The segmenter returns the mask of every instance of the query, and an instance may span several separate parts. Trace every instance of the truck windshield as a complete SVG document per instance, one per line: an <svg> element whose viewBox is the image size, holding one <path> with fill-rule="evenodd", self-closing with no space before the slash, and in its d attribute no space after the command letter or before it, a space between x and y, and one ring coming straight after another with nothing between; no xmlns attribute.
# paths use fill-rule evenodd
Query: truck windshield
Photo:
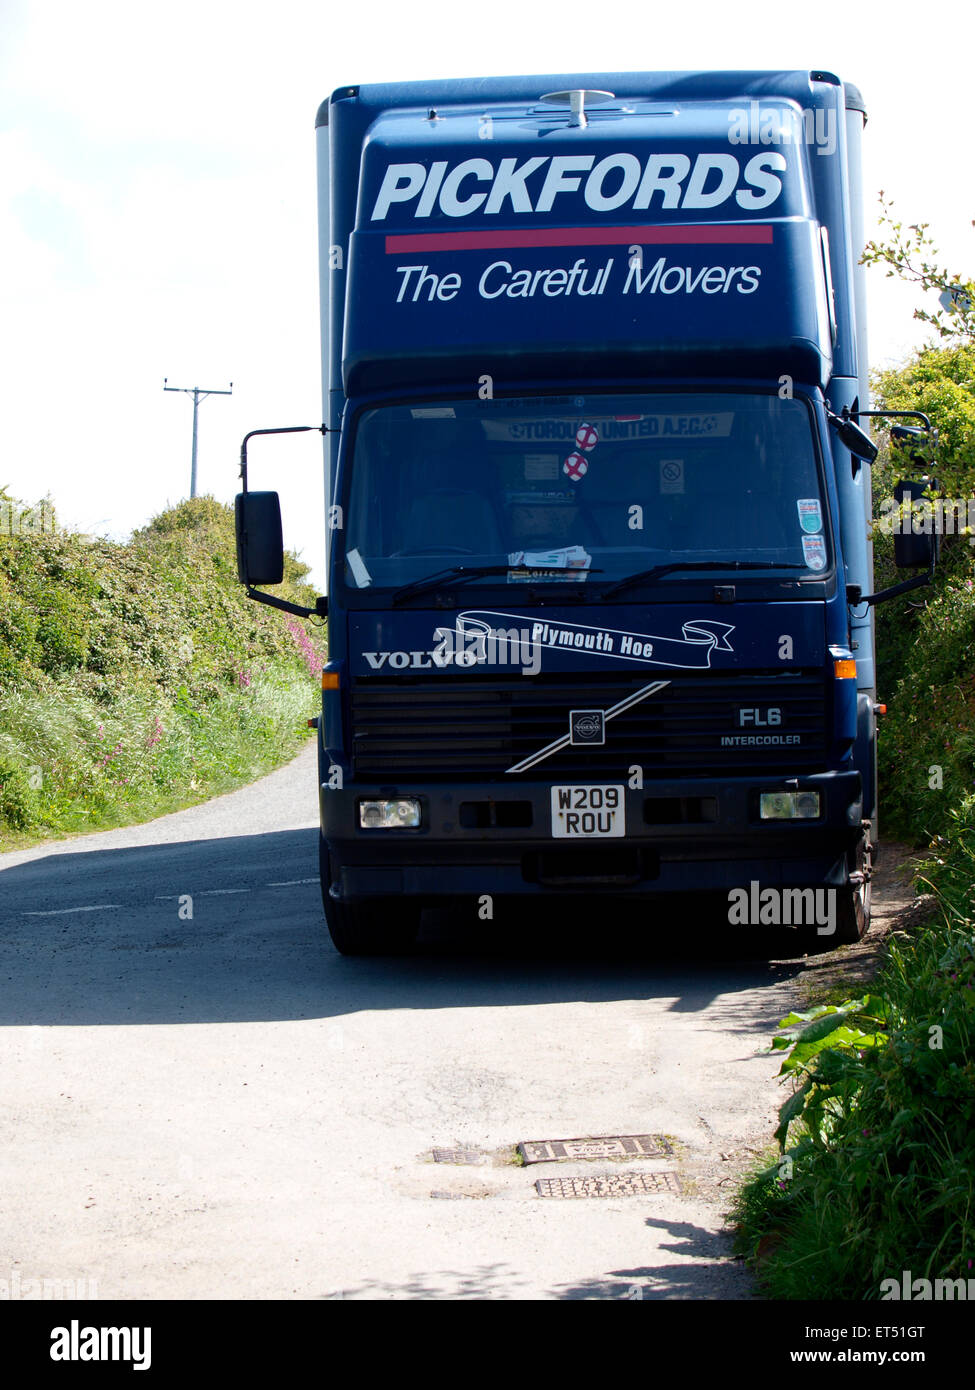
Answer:
<svg viewBox="0 0 975 1390"><path fill-rule="evenodd" d="M364 411L356 432L345 522L344 578L350 588L400 588L453 565L488 572L467 577L471 585L530 582L534 585L584 582L598 589L665 564L719 570L720 562L758 576L811 577L827 568L830 550L810 412L804 402L771 394L662 392L645 395L550 397L389 406ZM662 583L681 581L676 566Z"/></svg>

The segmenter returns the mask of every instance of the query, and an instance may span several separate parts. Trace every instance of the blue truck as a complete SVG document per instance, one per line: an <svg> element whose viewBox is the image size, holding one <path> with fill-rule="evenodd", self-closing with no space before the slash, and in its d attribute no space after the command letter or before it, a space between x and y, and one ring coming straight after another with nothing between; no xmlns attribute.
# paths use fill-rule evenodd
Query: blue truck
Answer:
<svg viewBox="0 0 975 1390"><path fill-rule="evenodd" d="M859 422L868 411L860 160L865 111L858 89L826 71L571 74L342 87L317 112L328 596L313 611L328 618L328 656L318 723L322 892L329 933L343 954L396 953L414 942L424 906L466 904L483 919L498 900L639 899L650 923L664 894L719 894L750 909L732 920L795 927L814 950L859 939L867 928L876 840L876 692L873 609L878 600L928 580L934 559L929 539L905 535L897 560L930 572L873 594L870 466L878 450ZM309 613L257 587L281 582L283 545L277 494L247 489L247 443L243 441L237 515L239 575L255 600Z"/></svg>

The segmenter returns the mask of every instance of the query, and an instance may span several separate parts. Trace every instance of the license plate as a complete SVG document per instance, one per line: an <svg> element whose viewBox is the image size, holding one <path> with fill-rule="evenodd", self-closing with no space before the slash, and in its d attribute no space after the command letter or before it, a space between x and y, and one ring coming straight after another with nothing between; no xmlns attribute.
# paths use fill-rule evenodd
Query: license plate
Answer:
<svg viewBox="0 0 975 1390"><path fill-rule="evenodd" d="M625 802L623 785L590 785L553 786L551 790L552 824L552 838L624 837L625 833Z"/></svg>

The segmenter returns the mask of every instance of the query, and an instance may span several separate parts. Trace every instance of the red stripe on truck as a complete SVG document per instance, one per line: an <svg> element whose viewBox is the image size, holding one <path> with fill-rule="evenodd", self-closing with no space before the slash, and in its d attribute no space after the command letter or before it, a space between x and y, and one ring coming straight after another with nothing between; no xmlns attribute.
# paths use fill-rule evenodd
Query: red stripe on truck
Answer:
<svg viewBox="0 0 975 1390"><path fill-rule="evenodd" d="M387 235L385 239L385 253L392 254L447 250L635 244L653 245L724 244L773 244L773 227L767 224L705 224L674 227L654 226L519 229Z"/></svg>

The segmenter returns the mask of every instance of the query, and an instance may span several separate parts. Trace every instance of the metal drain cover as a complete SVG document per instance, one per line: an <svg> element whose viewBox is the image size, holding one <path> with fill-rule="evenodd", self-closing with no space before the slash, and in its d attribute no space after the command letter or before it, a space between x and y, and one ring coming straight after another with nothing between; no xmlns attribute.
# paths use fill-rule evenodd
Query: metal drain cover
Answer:
<svg viewBox="0 0 975 1390"><path fill-rule="evenodd" d="M669 1141L658 1135L638 1135L527 1142L518 1145L518 1151L525 1164L572 1159L595 1159L641 1157L648 1158L671 1157L674 1150Z"/></svg>
<svg viewBox="0 0 975 1390"><path fill-rule="evenodd" d="M673 1172L655 1173L624 1173L568 1178L548 1178L536 1180L535 1186L539 1196L545 1198L586 1198L638 1196L663 1192L681 1193L680 1178Z"/></svg>
<svg viewBox="0 0 975 1390"><path fill-rule="evenodd" d="M442 1149L434 1148L433 1157L435 1163L459 1165L478 1165L484 1162L484 1155L474 1149Z"/></svg>

